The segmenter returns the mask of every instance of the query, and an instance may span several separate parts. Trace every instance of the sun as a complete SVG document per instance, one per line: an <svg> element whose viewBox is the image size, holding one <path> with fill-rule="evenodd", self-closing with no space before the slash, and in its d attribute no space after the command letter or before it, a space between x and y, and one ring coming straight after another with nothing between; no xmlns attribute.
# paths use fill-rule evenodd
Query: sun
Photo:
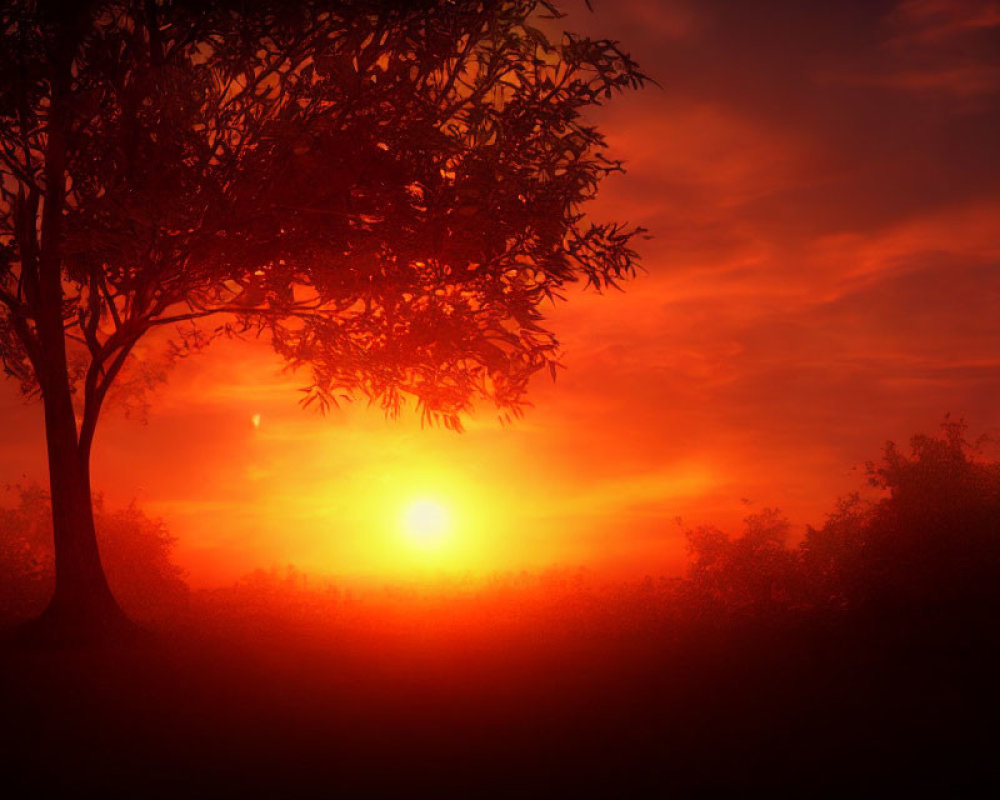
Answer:
<svg viewBox="0 0 1000 800"><path fill-rule="evenodd" d="M427 500L420 500L409 505L404 512L402 520L403 528L410 541L421 546L433 546L441 543L447 534L450 524L450 520L447 511L441 504Z"/></svg>

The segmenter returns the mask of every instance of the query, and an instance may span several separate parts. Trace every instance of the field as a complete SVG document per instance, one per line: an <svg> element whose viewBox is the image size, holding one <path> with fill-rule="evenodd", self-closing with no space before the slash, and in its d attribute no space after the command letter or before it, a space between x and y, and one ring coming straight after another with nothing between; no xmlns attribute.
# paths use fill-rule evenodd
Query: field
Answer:
<svg viewBox="0 0 1000 800"><path fill-rule="evenodd" d="M975 643L912 619L891 625L850 616L787 614L758 619L684 618L671 603L675 593L670 581L602 585L583 576L555 575L510 578L460 587L382 590L347 595L272 576L230 590L194 593L186 613L160 623L133 645L102 649L27 649L8 642L3 652L4 772L24 796L36 796L46 787L76 793L84 787L149 796L318 796L572 796L586 790L608 797L650 789L686 792L768 787L799 792L879 792L902 786L979 786L994 779L997 662L990 632Z"/></svg>
<svg viewBox="0 0 1000 800"><path fill-rule="evenodd" d="M879 499L845 498L822 526L789 543L787 521L772 509L749 517L736 537L706 526L688 532L689 562L683 576L614 581L596 571L557 570L379 585L324 581L291 569L254 572L231 586L189 589L169 559L172 538L134 506L99 517L110 581L125 610L144 627L134 640L106 646L27 641L18 623L40 613L52 589L52 560L44 494L23 491L20 506L0 513L4 537L0 703L5 784L32 798L52 788L67 796L88 788L137 796L384 796L483 797L640 796L762 790L805 796L827 793L883 796L909 786L951 792L994 785L1000 705L1000 463L971 452L955 427L944 438L914 437L912 457L887 447Z"/></svg>

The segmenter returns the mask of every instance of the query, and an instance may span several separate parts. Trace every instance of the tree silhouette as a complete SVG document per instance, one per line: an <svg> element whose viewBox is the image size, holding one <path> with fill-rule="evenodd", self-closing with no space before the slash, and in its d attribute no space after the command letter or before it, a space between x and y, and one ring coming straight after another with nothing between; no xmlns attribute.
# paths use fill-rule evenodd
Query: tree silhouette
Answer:
<svg viewBox="0 0 1000 800"><path fill-rule="evenodd" d="M691 601L704 608L728 613L763 614L789 603L797 593L799 583L797 558L785 545L790 526L787 520L775 509L765 509L759 513L745 518L743 533L734 539L714 527L701 527L687 532L689 560L685 587Z"/></svg>
<svg viewBox="0 0 1000 800"><path fill-rule="evenodd" d="M885 615L944 614L950 618L994 610L1000 597L997 591L1000 563L1000 462L990 459L965 439L967 427L963 421L947 420L938 436L918 435L911 438L909 455L891 441L885 446L882 460L867 464L870 484L885 493L879 500L863 504L856 496L843 503L822 529L809 531L802 545L804 561L816 587L828 586L823 601Z"/></svg>
<svg viewBox="0 0 1000 800"><path fill-rule="evenodd" d="M410 396L425 417L455 428L476 399L492 400L502 414L518 413L531 374L556 367L557 339L545 325L539 306L576 280L604 288L634 273L633 227L587 222L581 207L620 164L606 156L602 136L580 113L646 80L617 43L549 33L560 13L546 0L260 0L111 0L73 3L15 0L0 9L0 352L5 370L44 405L55 541L56 588L43 620L106 629L126 624L103 576L94 534L88 462L102 405L142 337L161 328L171 332L169 356L197 351L218 335L266 335L291 366L312 368L305 401L323 406L362 392L393 415Z"/></svg>
<svg viewBox="0 0 1000 800"><path fill-rule="evenodd" d="M690 558L682 590L695 609L726 614L767 614L783 609L852 613L895 627L904 619L926 625L932 618L951 626L976 623L982 616L992 616L1000 603L1000 463L966 440L967 425L962 421L946 420L938 436L920 434L911 438L909 455L891 441L885 445L881 459L867 464L867 481L880 495L872 499L855 492L841 499L820 528L809 526L802 541L790 549L786 544L789 522L770 509L746 519L743 535L733 538L716 528L703 527L687 532Z"/></svg>

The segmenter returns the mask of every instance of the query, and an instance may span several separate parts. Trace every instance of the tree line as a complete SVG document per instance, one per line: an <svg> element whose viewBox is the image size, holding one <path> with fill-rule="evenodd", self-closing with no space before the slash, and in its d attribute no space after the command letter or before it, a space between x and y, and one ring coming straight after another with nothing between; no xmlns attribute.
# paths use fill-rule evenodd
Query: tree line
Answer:
<svg viewBox="0 0 1000 800"><path fill-rule="evenodd" d="M686 531L689 555L684 577L650 582L626 604L636 613L687 619L757 620L795 615L857 615L888 620L918 619L923 626L989 615L1000 603L1000 462L985 455L979 443L969 443L965 423L948 421L938 435L914 435L907 449L888 442L880 460L867 463L867 493L857 492L839 500L822 525L808 527L803 537L793 543L791 522L773 508L747 517L743 530L734 536L710 525ZM190 595L181 570L171 559L175 541L162 521L149 517L135 504L113 511L100 499L95 508L102 558L110 580L130 614L145 620L181 608ZM43 607L55 576L48 493L36 486L20 487L14 508L0 508L0 614L9 617L29 615ZM238 594L255 597L251 609L288 594L304 595L324 585L307 581L302 573L291 583L281 571L259 571L230 588ZM521 593L577 595L587 590L586 580L539 577L539 581L488 582L464 592L470 596L492 593L509 599ZM346 593L323 591L326 598L344 597Z"/></svg>

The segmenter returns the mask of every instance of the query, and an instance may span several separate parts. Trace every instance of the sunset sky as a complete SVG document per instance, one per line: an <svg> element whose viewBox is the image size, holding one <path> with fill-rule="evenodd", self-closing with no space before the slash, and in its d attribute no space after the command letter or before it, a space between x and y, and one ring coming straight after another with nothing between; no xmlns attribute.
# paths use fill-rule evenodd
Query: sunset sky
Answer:
<svg viewBox="0 0 1000 800"><path fill-rule="evenodd" d="M145 423L110 410L97 437L93 482L113 506L135 500L179 537L177 557L195 584L229 581L257 567L292 564L311 573L383 579L435 572L484 572L560 565L640 574L676 571L684 554L684 529L709 523L732 528L747 514L776 505L797 525L820 524L838 496L862 485L864 460L877 457L884 441L935 429L946 413L967 418L975 434L997 430L1000 419L1000 2L977 0L878 2L595 0L592 15L580 2L566 0L571 30L618 39L659 86L618 98L594 116L629 172L608 180L590 214L644 225L654 237L640 244L646 272L620 293L574 292L548 315L565 348L559 380L537 376L525 418L502 427L488 407L468 421L465 434L422 428L412 410L393 422L361 402L323 418L297 404L306 375L280 374L280 363L264 344L224 342L174 368L152 397ZM25 405L9 380L0 385L0 485L45 477L40 405ZM419 501L436 504L449 518L439 542L407 536L403 516Z"/></svg>

